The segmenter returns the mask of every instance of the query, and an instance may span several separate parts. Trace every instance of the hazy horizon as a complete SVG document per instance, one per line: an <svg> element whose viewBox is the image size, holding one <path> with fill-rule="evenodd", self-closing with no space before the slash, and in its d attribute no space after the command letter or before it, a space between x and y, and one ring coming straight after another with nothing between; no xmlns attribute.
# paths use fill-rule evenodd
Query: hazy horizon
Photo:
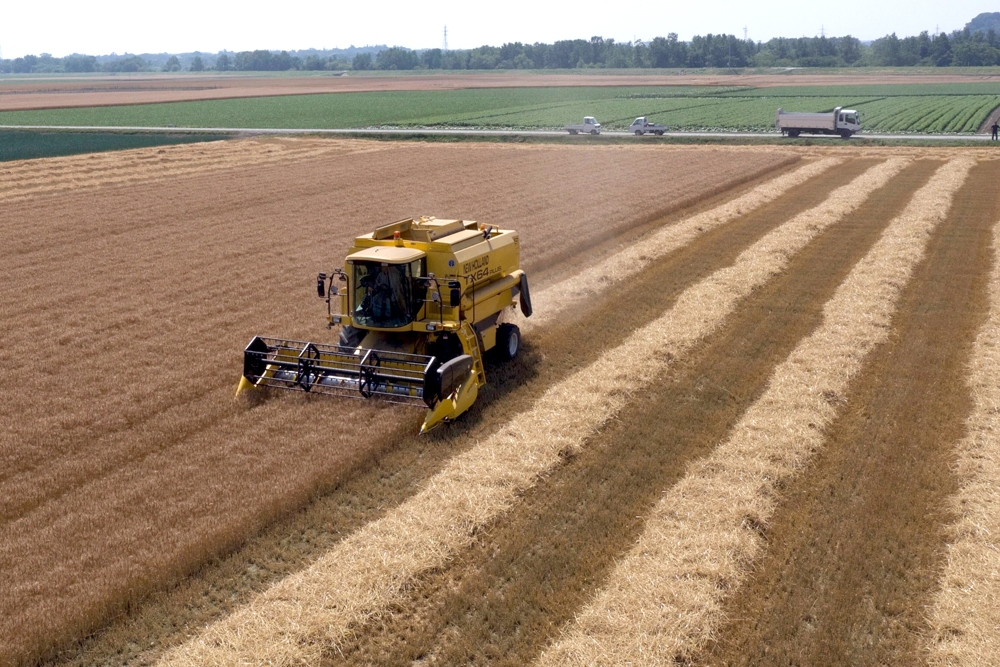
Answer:
<svg viewBox="0 0 1000 667"><path fill-rule="evenodd" d="M27 3L7 8L0 27L0 52L5 59L47 53L60 57L74 53L97 55L132 53L216 53L220 51L328 49L380 44L418 49L443 47L443 28L448 25L448 48L463 49L513 42L535 43L600 36L624 42L676 33L685 41L696 35L729 33L763 42L773 37L830 36L850 35L868 41L894 32L901 36L958 30L979 13L1000 10L986 0L959 0L945 5L927 0L904 2L895 0L850 11L844 3L795 3L784 0L761 0L753 5L733 0L713 0L694 6L678 3L663 9L645 3L613 13L598 11L589 3L511 1L496 9L486 10L449 0L423 10L394 0L378 3L378 21L371 9L359 6L339 8L311 0L295 5L295 10L272 15L183 0L146 9L118 1L88 4L56 0L53 6L37 7Z"/></svg>

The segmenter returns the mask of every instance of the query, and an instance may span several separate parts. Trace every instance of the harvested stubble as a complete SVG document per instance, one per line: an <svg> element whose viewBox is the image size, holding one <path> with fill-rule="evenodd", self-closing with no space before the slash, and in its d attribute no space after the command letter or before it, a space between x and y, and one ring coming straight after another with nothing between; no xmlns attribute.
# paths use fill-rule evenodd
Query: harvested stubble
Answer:
<svg viewBox="0 0 1000 667"><path fill-rule="evenodd" d="M79 157L14 164L13 171L35 169L35 191L0 203L0 228L6 240L0 254L8 279L0 288L0 318L17 326L6 332L0 362L10 380L0 390L0 665L26 662L88 632L153 589L164 586L330 486L398 439L398 429L412 429L417 415L361 405L282 399L249 409L231 401L242 346L256 332L317 339L323 310L310 296L309 276L338 262L351 237L381 222L423 212L452 213L516 226L523 234L527 267L546 263L570 228L579 250L606 233L609 218L620 232L664 206L663 193L648 188L648 173L670 174L664 185L680 201L717 192L721 184L744 181L746 164L763 172L788 162L785 153L742 153L739 165L728 151L609 151L491 145L463 146L293 141L244 142L224 169L197 170L198 158L214 165L230 144L169 148L171 158L195 157L189 174L174 181L167 173L141 185L116 182L118 175L140 168L150 151L122 152L95 188L49 196L41 173L52 162L60 173L54 190L72 190L73 179L88 179L88 161ZM271 145L288 146L275 161L241 166L238 153L266 154ZM579 183L586 191L566 190L565 182ZM476 188L456 188L454 183L475 182Z"/></svg>
<svg viewBox="0 0 1000 667"><path fill-rule="evenodd" d="M889 337L868 355L860 372L853 379L837 418L827 427L824 445L813 455L807 467L781 486L781 499L765 530L768 547L739 588L725 600L717 636L697 663L733 667L824 664L829 667L925 666L926 617L943 569L948 524L955 518L947 500L960 489L954 470L955 444L966 435L965 421L974 406L967 382L974 341L988 314L987 288L992 264L992 228L1000 217L1000 193L994 186L1000 176L1000 160L979 161L954 196L947 219L933 229L923 257L899 296ZM897 216L917 188L913 187L897 212L883 218L886 223Z"/></svg>
<svg viewBox="0 0 1000 667"><path fill-rule="evenodd" d="M989 315L975 341L968 382L973 398L973 409L967 421L968 434L957 445L958 460L956 470L964 485L950 502L958 520L950 527L951 539L947 549L947 564L941 576L940 587L928 614L933 635L928 642L929 664L935 666L972 666L1000 664L1000 512L1000 342L1000 245L1000 222L993 229L994 262L988 287Z"/></svg>
<svg viewBox="0 0 1000 667"><path fill-rule="evenodd" d="M718 329L673 365L651 386L631 392L628 405L572 455L520 496L514 508L477 532L469 548L458 552L446 568L421 575L386 615L356 631L330 662L338 665L398 667L422 658L426 663L516 667L532 663L603 584L605 578L642 532L644 519L664 490L684 476L688 463L708 455L750 405L761 395L773 370L821 321L822 307L885 229L942 163L936 160L920 160L906 168L857 208L794 255L780 273L748 295ZM801 212L820 204L833 190L852 181L880 161L852 160L733 223L708 234L599 296L586 313L586 327L571 320L532 333L532 348L545 351L544 366L565 346L593 346L597 353L584 359L578 347L578 369L596 358L602 350L619 345L631 331L661 316L683 290L731 263L755 241ZM694 277L687 273L710 257L718 259ZM572 325L590 334L574 336Z"/></svg>
<svg viewBox="0 0 1000 667"><path fill-rule="evenodd" d="M163 665L236 664L248 660L278 665L316 662L330 645L336 645L356 626L383 612L418 573L443 565L454 552L468 544L475 530L514 504L518 493L532 485L537 476L554 467L564 455L575 450L627 402L628 393L653 381L680 355L720 325L741 299L787 265L788 258L856 207L906 165L907 160L893 158L833 192L823 204L800 215L758 241L738 257L736 263L685 291L666 314L630 335L625 343L605 353L593 364L550 388L534 405L468 451L454 458L414 498L350 536L307 570L284 580L244 608L164 658Z"/></svg>
<svg viewBox="0 0 1000 667"><path fill-rule="evenodd" d="M224 171L239 167L274 164L389 149L389 145L368 144L339 140L324 142L306 142L275 139L268 141L223 141L204 143L196 147L182 146L168 146L37 160L28 160L6 163L0 166L0 203L46 195L64 194L70 191L122 184L135 185L215 171Z"/></svg>
<svg viewBox="0 0 1000 667"><path fill-rule="evenodd" d="M533 302L537 315L523 321L521 328L526 331L551 321L563 313L579 306L592 298L609 284L621 281L640 272L651 263L685 245L701 234L725 224L776 199L783 194L843 162L843 158L826 158L808 164L707 211L703 211L645 237L639 242L575 274L547 287L545 291L534 297Z"/></svg>
<svg viewBox="0 0 1000 667"><path fill-rule="evenodd" d="M860 261L824 308L824 322L775 370L765 394L746 412L726 442L690 470L684 479L663 495L633 551L619 563L602 592L580 614L561 640L539 658L537 665L625 664L672 665L689 660L710 640L719 620L720 601L736 586L764 547L762 531L774 511L778 484L806 465L812 452L823 445L824 427L832 420L853 374L857 372L868 352L886 338L898 296L924 251L930 232L946 215L953 197L974 163L960 158L944 165L929 184L919 190L901 215L892 222L865 258Z"/></svg>

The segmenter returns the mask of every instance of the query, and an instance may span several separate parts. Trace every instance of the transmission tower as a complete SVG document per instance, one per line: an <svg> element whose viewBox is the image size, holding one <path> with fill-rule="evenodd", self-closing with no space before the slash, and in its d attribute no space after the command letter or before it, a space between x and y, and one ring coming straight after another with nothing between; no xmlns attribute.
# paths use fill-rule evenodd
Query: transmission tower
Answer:
<svg viewBox="0 0 1000 667"><path fill-rule="evenodd" d="M744 34L744 39L745 43L747 41L748 31L747 26L745 26L743 30Z"/></svg>
<svg viewBox="0 0 1000 667"><path fill-rule="evenodd" d="M443 50L446 51L448 50L447 29L447 27L445 24L443 34Z"/></svg>

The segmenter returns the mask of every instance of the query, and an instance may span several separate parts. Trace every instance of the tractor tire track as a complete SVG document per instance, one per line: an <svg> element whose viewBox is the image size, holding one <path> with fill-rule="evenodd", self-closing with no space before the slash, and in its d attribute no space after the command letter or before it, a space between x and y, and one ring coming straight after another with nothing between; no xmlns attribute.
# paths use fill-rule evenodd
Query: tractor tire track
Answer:
<svg viewBox="0 0 1000 667"><path fill-rule="evenodd" d="M735 620L719 632L720 641L703 660L710 665L923 665L926 658L919 643L925 615L941 566L945 535L942 529L950 514L945 500L956 488L953 444L962 437L972 401L965 380L973 339L986 311L986 282L989 277L991 228L1000 216L1000 198L994 186L1000 176L1000 163L991 160L976 167L956 197L948 219L933 232L925 257L904 290L889 340L875 351L853 383L841 416L830 426L827 442L808 470L787 485L781 505L766 531L770 548L749 582L726 605L726 615Z"/></svg>
<svg viewBox="0 0 1000 667"><path fill-rule="evenodd" d="M846 218L830 228L790 261L783 273L758 290L687 362L680 363L662 385L633 396L634 403L555 474L542 480L513 511L479 534L472 547L458 557L455 565L427 577L385 621L356 636L330 663L352 665L403 665L422 659L439 664L527 665L598 588L617 559L627 552L642 530L644 518L665 488L682 477L689 462L708 453L761 393L774 367L821 321L821 307L886 226L939 166L937 161L921 161L906 169ZM649 286L637 291L655 290L663 277L655 264L641 281Z"/></svg>

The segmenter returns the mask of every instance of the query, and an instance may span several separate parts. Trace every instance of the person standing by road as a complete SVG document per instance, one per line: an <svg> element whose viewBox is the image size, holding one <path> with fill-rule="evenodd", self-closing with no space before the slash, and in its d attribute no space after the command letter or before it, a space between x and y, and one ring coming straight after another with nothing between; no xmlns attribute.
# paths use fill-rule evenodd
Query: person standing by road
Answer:
<svg viewBox="0 0 1000 667"><path fill-rule="evenodd" d="M992 140L998 140L998 133L1000 133L1000 120L995 120L991 127L992 133Z"/></svg>

